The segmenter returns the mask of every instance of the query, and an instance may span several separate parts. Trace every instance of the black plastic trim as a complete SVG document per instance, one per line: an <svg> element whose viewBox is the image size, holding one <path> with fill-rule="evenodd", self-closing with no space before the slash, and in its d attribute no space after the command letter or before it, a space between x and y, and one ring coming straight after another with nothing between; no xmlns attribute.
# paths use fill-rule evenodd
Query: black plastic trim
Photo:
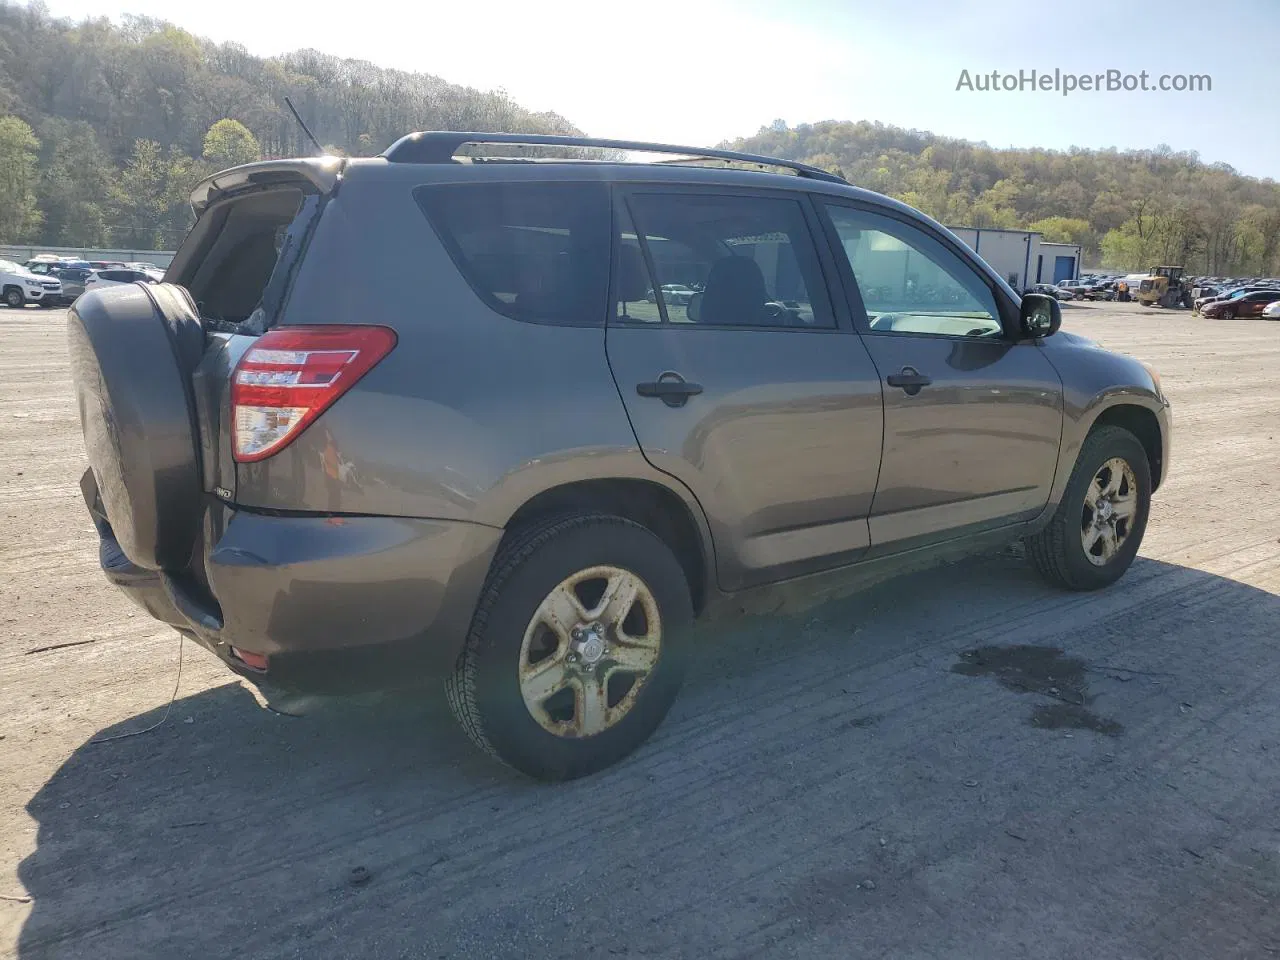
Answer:
<svg viewBox="0 0 1280 960"><path fill-rule="evenodd" d="M524 146L558 146L625 150L674 155L692 160L713 159L791 170L798 176L847 185L846 179L830 172L801 162L729 150L634 141L562 135L549 135L467 132L423 131L405 136L390 146L381 156L388 161L399 163L439 164L455 162L455 155L461 147L471 144L494 144Z"/></svg>

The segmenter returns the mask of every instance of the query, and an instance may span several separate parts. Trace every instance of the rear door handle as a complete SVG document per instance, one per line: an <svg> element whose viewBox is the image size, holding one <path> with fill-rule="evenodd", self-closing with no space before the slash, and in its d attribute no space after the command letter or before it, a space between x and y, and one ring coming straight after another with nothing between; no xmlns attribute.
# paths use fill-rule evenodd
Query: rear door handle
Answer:
<svg viewBox="0 0 1280 960"><path fill-rule="evenodd" d="M699 384L687 381L677 374L665 372L658 380L638 383L636 387L637 394L642 397L662 399L665 404L674 407L685 404L688 398L703 393L703 387Z"/></svg>
<svg viewBox="0 0 1280 960"><path fill-rule="evenodd" d="M908 395L918 394L922 388L931 384L933 380L929 376L922 374L913 367L905 366L899 373L886 376L886 382L889 386L902 388Z"/></svg>

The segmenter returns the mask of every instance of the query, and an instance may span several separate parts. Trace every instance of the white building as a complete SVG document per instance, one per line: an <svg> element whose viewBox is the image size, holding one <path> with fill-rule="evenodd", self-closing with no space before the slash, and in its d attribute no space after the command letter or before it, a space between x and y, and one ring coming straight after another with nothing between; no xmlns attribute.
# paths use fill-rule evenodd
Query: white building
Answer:
<svg viewBox="0 0 1280 960"><path fill-rule="evenodd" d="M1035 283L1054 284L1066 279L1078 279L1081 250L1080 245L1049 243L1042 241L1041 234L1029 231L963 227L950 227L951 231L980 256L1020 294Z"/></svg>
<svg viewBox="0 0 1280 960"><path fill-rule="evenodd" d="M1034 275L1040 235L1029 231L958 227L950 227L952 231L984 260L1019 293L1023 292L1029 284L1036 282Z"/></svg>
<svg viewBox="0 0 1280 960"><path fill-rule="evenodd" d="M1078 279L1079 275L1082 247L1077 244L1056 243L1040 241L1035 266L1033 282L1055 284L1061 281Z"/></svg>

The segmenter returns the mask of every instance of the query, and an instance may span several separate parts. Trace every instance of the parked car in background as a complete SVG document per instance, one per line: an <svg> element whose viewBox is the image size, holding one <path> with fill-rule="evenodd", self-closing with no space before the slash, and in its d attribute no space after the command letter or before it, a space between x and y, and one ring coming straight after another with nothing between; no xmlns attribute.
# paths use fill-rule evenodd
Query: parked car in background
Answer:
<svg viewBox="0 0 1280 960"><path fill-rule="evenodd" d="M93 271L86 266L66 266L52 272L61 281L63 289L62 300L64 304L70 304L84 292L87 279L92 275Z"/></svg>
<svg viewBox="0 0 1280 960"><path fill-rule="evenodd" d="M158 283L159 279L143 271L120 268L95 271L90 274L84 282L84 291L99 289L106 287L140 282L147 283Z"/></svg>
<svg viewBox="0 0 1280 960"><path fill-rule="evenodd" d="M1024 292L1046 295L1052 297L1056 300L1067 299L1063 297L1063 291L1056 286L1051 284L1039 283L1034 283Z"/></svg>
<svg viewBox="0 0 1280 960"><path fill-rule="evenodd" d="M1090 280L1082 290L1081 294L1084 299L1093 300L1109 301L1114 299L1116 295L1114 282L1106 280Z"/></svg>
<svg viewBox="0 0 1280 960"><path fill-rule="evenodd" d="M86 261L70 258L42 256L27 261L25 265L32 273L42 277L57 279L62 285L61 293L49 301L49 305L69 305L83 292L85 280L92 271Z"/></svg>
<svg viewBox="0 0 1280 960"><path fill-rule="evenodd" d="M661 294L665 303L683 306L688 306L697 291L687 285L676 283L661 285ZM646 299L651 303L657 303L657 294L652 288L646 292Z"/></svg>
<svg viewBox="0 0 1280 960"><path fill-rule="evenodd" d="M1263 292L1274 291L1278 289L1270 285L1263 286L1253 285L1246 285L1225 289L1216 295L1209 297L1203 297L1193 301L1193 312L1202 312L1207 305L1230 300L1234 300L1254 292Z"/></svg>
<svg viewBox="0 0 1280 960"><path fill-rule="evenodd" d="M36 274L26 267L15 262L0 259L0 299L9 308L19 308L32 304L48 307L60 305L63 293L61 281L52 276Z"/></svg>
<svg viewBox="0 0 1280 960"><path fill-rule="evenodd" d="M1272 290L1254 290L1237 297L1209 302L1202 306L1200 312L1203 317L1214 319L1227 319L1260 317L1267 306L1276 301L1280 291Z"/></svg>
<svg viewBox="0 0 1280 960"><path fill-rule="evenodd" d="M144 273L158 281L163 280L164 273L164 269L153 263L147 262L132 262L125 265L128 269L139 271Z"/></svg>
<svg viewBox="0 0 1280 960"><path fill-rule="evenodd" d="M1280 299L1277 300L1267 305L1262 312L1261 317L1266 320L1280 320Z"/></svg>

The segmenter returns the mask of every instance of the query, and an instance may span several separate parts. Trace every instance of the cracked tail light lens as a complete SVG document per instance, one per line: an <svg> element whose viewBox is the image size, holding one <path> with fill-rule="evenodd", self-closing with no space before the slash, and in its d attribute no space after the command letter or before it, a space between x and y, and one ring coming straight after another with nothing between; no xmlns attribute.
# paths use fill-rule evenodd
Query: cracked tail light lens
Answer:
<svg viewBox="0 0 1280 960"><path fill-rule="evenodd" d="M237 462L251 462L265 459L287 446L314 420L394 348L397 338L391 329L378 326L325 326L277 328L266 333L242 356L233 373L231 394L232 410L233 454Z"/></svg>

